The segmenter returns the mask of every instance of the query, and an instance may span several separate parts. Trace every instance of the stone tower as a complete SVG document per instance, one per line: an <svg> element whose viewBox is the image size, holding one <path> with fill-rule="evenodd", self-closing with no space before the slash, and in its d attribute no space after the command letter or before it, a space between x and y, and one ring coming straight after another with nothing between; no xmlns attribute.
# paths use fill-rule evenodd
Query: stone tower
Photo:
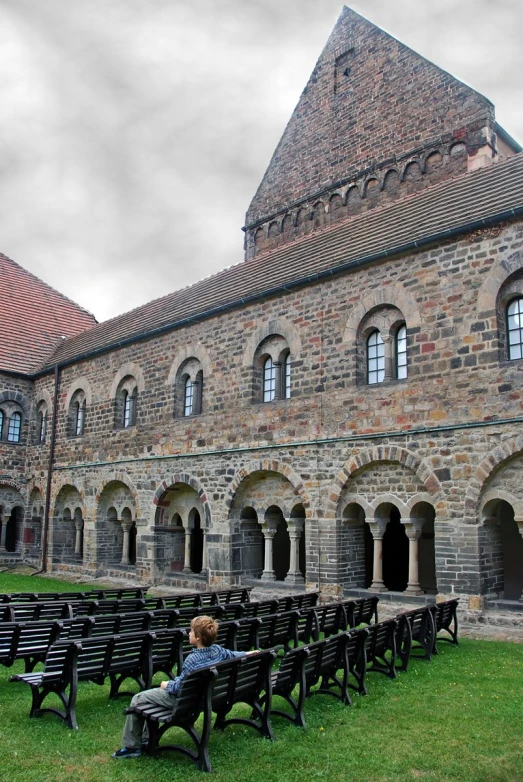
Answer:
<svg viewBox="0 0 523 782"><path fill-rule="evenodd" d="M276 149L246 215L246 258L280 245L332 222L348 217L490 162L500 153L510 153L503 141L498 145L494 108L490 101L350 9L344 7Z"/></svg>

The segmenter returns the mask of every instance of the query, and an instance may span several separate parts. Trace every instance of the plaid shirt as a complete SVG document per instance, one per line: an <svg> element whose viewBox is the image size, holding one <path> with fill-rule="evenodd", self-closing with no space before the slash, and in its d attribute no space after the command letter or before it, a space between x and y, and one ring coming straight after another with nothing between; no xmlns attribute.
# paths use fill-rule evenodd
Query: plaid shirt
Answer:
<svg viewBox="0 0 523 782"><path fill-rule="evenodd" d="M229 650L216 644L209 647L195 648L188 656L183 664L180 675L167 683L166 691L173 695L176 695L183 680L188 674L199 668L205 667L222 661L245 656L246 652L238 652Z"/></svg>

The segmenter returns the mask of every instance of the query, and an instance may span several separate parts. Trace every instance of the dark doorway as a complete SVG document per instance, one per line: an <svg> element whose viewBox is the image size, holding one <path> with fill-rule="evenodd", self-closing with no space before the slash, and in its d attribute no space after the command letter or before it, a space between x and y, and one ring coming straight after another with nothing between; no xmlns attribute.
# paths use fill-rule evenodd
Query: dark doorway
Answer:
<svg viewBox="0 0 523 782"><path fill-rule="evenodd" d="M290 557L290 540L286 521L282 516L278 522L276 532L273 543L273 563L276 580L284 580L289 571Z"/></svg>
<svg viewBox="0 0 523 782"><path fill-rule="evenodd" d="M136 545L137 531L136 524L133 522L129 532L129 562L132 566L136 564Z"/></svg>
<svg viewBox="0 0 523 782"><path fill-rule="evenodd" d="M373 561L374 539L369 524L365 522L364 525L364 556L365 578L365 588L368 589L371 585L373 581Z"/></svg>
<svg viewBox="0 0 523 782"><path fill-rule="evenodd" d="M390 510L390 518L383 537L383 580L386 587L389 591L402 592L408 587L409 542L399 512L395 507Z"/></svg>
<svg viewBox="0 0 523 782"><path fill-rule="evenodd" d="M299 560L298 565L300 571L305 579L306 573L306 552L305 529L305 525L304 525L299 541L298 556Z"/></svg>
<svg viewBox="0 0 523 782"><path fill-rule="evenodd" d="M193 526L191 532L190 569L195 573L201 573L203 562L203 532L201 528L201 522L199 513L195 512L194 517Z"/></svg>
<svg viewBox="0 0 523 782"><path fill-rule="evenodd" d="M18 535L18 522L21 518L22 512L21 508L14 507L6 524L6 550L9 552L15 552Z"/></svg>

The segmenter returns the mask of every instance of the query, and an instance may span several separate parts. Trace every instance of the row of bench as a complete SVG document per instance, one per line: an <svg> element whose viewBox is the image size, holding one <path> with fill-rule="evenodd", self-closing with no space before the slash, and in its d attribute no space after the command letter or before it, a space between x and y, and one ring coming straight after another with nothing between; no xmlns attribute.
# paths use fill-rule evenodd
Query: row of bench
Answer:
<svg viewBox="0 0 523 782"><path fill-rule="evenodd" d="M223 663L193 672L183 682L172 710L159 706L140 705L127 709L127 713L136 712L146 719L149 732L148 753L154 755L166 750L177 751L194 761L200 770L212 772L208 749L213 712L216 716L213 728L223 730L228 724L241 723L253 727L262 736L273 739L271 715L283 716L298 726L305 726L303 707L306 698L316 694L329 694L347 704L351 704L350 689L367 695L365 679L367 672L376 670L385 673L392 678L396 677L395 659L398 652L405 671L413 648L420 648L427 659L437 651L436 638L439 631L448 630L451 643L457 644L457 599L436 605L414 610L365 628L337 634L311 644L298 647L287 652L277 669L272 669L276 650L269 650L256 655ZM175 744L160 744L161 737L172 727L179 727L189 735L195 746L194 750ZM253 709L250 718L227 717L235 703L246 703ZM291 710L285 711L272 706L274 696L282 697ZM203 727L200 733L195 729L196 719L203 713Z"/></svg>
<svg viewBox="0 0 523 782"><path fill-rule="evenodd" d="M146 597L147 588L136 588L99 590L91 592L22 592L0 595L0 604L5 604L4 612L10 607L16 612L42 611L53 606L63 606L69 604L79 604L98 603L109 606L109 603L115 603L127 610L132 610L132 605L144 608L195 608L238 603L246 603L250 601L251 588L242 588L217 590L210 592L193 592L176 595L166 595L159 597Z"/></svg>
<svg viewBox="0 0 523 782"><path fill-rule="evenodd" d="M153 632L89 638L78 641L58 641L48 649L43 672L22 674L10 678L30 684L32 695L31 717L49 710L61 717L69 727L77 728L75 712L78 682L86 679L102 685L108 677L110 681L110 697L118 696L123 681L128 678L134 679L142 689L149 687L155 673L162 672L170 676L181 669L184 657L190 652L186 630L179 628L166 628ZM299 642L309 642L317 633L325 618L333 613L331 605L299 612L286 612L267 617L220 624L218 642L233 648L272 648L278 646L285 648L287 665L300 666L304 648ZM430 656L435 649L435 629L428 634L434 647L428 649L426 642L427 633L421 634L422 622L418 625L413 611L408 620L392 620L368 626L365 638L365 663L357 665L357 649L352 640L352 663L344 667L346 683L342 686L343 698L348 703L349 674L356 678L356 690L366 692L364 676L367 670L383 672L392 677L396 676L396 660L399 655L402 667L406 670L413 642L420 644L424 650L424 656ZM427 617L440 616L438 629L448 629L453 621L455 629L451 637L457 644L457 622L454 609L444 616L442 603L438 608L430 607L424 610ZM63 710L41 707L45 699L51 693L57 694L64 706ZM338 639L347 634L342 626L337 627L342 631L328 637ZM366 617L368 622L375 616L375 604ZM330 625L326 631L334 631L334 625Z"/></svg>
<svg viewBox="0 0 523 782"><path fill-rule="evenodd" d="M207 605L202 601L200 592L193 595L183 595L139 598L76 600L63 601L7 603L0 605L0 623L7 622L65 619L81 616L93 616L165 609L186 609L196 615L201 611L220 618L227 613L230 618L238 618L242 616L254 616L265 607L270 612L303 608L316 605L319 593L304 593L268 601L228 600ZM242 595L238 589L238 598ZM209 595L218 593L201 593Z"/></svg>
<svg viewBox="0 0 523 782"><path fill-rule="evenodd" d="M49 646L59 640L76 640L88 637L146 631L188 626L195 614L204 612L213 614L222 620L219 632L219 643L231 649L246 650L260 647L268 635L268 628L274 624L276 616L293 616L286 626L283 617L280 622L288 638L296 644L300 640L315 640L322 634L326 635L375 620L377 615L377 598L368 598L358 601L346 601L323 607L317 610L302 608L300 613L279 611L278 600L245 604L245 608L252 609L253 616L242 616L243 603L232 606L217 606L207 609L160 609L155 611L80 617L46 621L31 622L0 623L0 664L10 668L16 660L24 660L26 673L31 672L37 663L44 660ZM270 640L267 644L281 643L283 630L279 632L277 642L274 638L275 629L269 636Z"/></svg>

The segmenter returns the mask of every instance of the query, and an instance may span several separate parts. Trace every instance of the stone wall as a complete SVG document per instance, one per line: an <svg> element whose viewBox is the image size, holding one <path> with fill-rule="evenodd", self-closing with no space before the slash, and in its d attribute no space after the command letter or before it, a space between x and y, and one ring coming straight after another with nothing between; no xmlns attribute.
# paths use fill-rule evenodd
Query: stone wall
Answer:
<svg viewBox="0 0 523 782"><path fill-rule="evenodd" d="M65 367L60 371L56 456L51 503L53 568L65 566L58 552L67 550L70 563L87 572L136 574L165 583L226 583L259 576L267 567L267 540L273 532L273 562L278 577L295 560L291 583L305 582L333 593L368 586L372 573L372 537L368 531L398 515L408 534L419 537L421 570L435 570L438 592L477 595L503 592L503 549L501 533L491 533L496 524L509 525L516 538L523 511L521 492L523 362L506 360L503 309L507 293L523 292L522 225L516 221L495 231L477 233L443 245L390 260L142 342ZM368 386L365 378L362 326L370 314L388 324L391 307L407 325L408 377ZM291 398L265 403L254 397L254 358L258 345L272 334L291 351ZM202 414L181 417L176 379L179 363L193 357L203 368ZM49 444L28 446L27 473L32 518L44 497ZM122 429L114 402L119 382L130 376L138 389L136 425ZM72 436L68 421L70 401L80 387L87 401L84 435ZM75 511L82 520L83 552L74 563L72 525ZM35 397L54 393L51 374L35 380ZM202 547L198 573L191 569L191 546ZM512 594L520 583L511 576Z"/></svg>

